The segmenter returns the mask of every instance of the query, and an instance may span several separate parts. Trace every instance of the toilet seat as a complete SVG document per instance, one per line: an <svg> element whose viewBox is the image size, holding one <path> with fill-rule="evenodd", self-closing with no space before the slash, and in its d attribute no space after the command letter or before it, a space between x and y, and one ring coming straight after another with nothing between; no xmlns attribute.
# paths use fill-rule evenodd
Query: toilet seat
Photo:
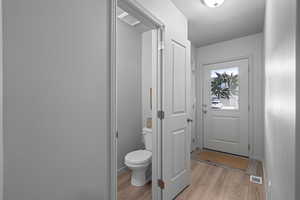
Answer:
<svg viewBox="0 0 300 200"><path fill-rule="evenodd" d="M147 164L151 162L152 154L152 152L145 150L139 150L128 153L125 157L125 162L130 165L140 165Z"/></svg>

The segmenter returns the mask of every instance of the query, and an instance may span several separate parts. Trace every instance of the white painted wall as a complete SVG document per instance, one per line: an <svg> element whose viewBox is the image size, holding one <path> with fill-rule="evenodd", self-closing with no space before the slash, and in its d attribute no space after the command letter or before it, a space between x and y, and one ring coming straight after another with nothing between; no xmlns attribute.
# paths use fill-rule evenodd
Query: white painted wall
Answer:
<svg viewBox="0 0 300 200"><path fill-rule="evenodd" d="M296 39L296 3L299 3L295 0L288 0L284 1L278 0L268 0L266 6L265 39L265 154L267 178L269 182L268 195L268 200L280 200L284 199L293 200L299 199L300 197L295 195L295 191L299 195L299 187L295 189L295 178L299 173L299 166L296 166L295 159L300 156L295 154L295 136L299 134L299 130L296 131L296 71ZM297 90L299 90L299 85L297 85Z"/></svg>
<svg viewBox="0 0 300 200"><path fill-rule="evenodd" d="M152 117L152 111L150 107L150 88L152 88L152 68L153 64L152 41L152 31L147 31L142 34L142 75L141 73L142 79L142 126L146 128L146 124L147 118Z"/></svg>
<svg viewBox="0 0 300 200"><path fill-rule="evenodd" d="M3 122L4 130L4 200L82 200L109 199L107 195L109 170L107 153L108 149L108 120L107 116L109 109L108 97L109 41L109 18L108 0L95 1L91 0L28 0L24 1L14 0L3 0L4 52L4 71L3 106L4 118Z"/></svg>
<svg viewBox="0 0 300 200"><path fill-rule="evenodd" d="M118 111L117 118L119 136L118 141L118 168L119 170L125 167L124 160L125 155L130 152L139 149L143 146L142 139L142 108L141 99L142 95L141 90L141 60L142 52L142 36L140 32L138 32L136 28L128 25L121 21L117 20L117 64L116 62L117 70L117 107Z"/></svg>
<svg viewBox="0 0 300 200"><path fill-rule="evenodd" d="M257 34L245 37L198 48L197 57L198 68L197 83L197 122L198 144L201 149L203 146L203 130L202 107L202 78L203 72L202 65L219 62L222 62L240 58L249 57L250 67L250 89L249 87L250 96L251 114L249 118L250 136L249 141L251 145L251 149L250 156L256 159L263 160L264 151L263 118L263 58L262 60L263 52L263 34Z"/></svg>

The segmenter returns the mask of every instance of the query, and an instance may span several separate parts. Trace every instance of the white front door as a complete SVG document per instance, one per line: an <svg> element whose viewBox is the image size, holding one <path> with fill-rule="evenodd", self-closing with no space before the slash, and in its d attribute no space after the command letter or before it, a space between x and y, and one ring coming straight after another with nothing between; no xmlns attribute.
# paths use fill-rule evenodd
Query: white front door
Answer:
<svg viewBox="0 0 300 200"><path fill-rule="evenodd" d="M205 66L204 83L204 102L203 106L204 126L204 147L210 149L246 156L249 156L248 144L248 114L249 110L248 93L248 59L244 59L240 60L208 65Z"/></svg>
<svg viewBox="0 0 300 200"><path fill-rule="evenodd" d="M163 199L167 200L171 200L190 184L190 150L191 136L190 138L191 124L189 119L190 107L190 61L190 41L182 41L174 38L166 37L165 59L165 63L163 71L163 81L164 85L163 90L163 108L165 113L165 117L162 124L163 128L162 139L162 170L162 176L165 183L165 187L163 191Z"/></svg>

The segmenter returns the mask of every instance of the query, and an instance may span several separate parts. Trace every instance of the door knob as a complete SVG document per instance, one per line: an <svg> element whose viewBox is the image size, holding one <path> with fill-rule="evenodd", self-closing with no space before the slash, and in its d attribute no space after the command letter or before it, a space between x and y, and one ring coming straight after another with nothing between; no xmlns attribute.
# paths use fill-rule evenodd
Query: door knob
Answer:
<svg viewBox="0 0 300 200"><path fill-rule="evenodd" d="M187 122L193 122L193 121L190 117L189 119L188 117Z"/></svg>

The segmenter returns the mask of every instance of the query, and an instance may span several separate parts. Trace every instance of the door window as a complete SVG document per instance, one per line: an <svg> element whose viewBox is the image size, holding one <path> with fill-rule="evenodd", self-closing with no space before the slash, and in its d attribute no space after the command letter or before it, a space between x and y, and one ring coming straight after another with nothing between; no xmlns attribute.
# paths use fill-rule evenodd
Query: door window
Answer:
<svg viewBox="0 0 300 200"><path fill-rule="evenodd" d="M220 69L214 70L210 70L210 77L211 85L210 90L211 104L211 108L215 110L238 110L239 108L239 68L237 67L234 67L230 68Z"/></svg>

